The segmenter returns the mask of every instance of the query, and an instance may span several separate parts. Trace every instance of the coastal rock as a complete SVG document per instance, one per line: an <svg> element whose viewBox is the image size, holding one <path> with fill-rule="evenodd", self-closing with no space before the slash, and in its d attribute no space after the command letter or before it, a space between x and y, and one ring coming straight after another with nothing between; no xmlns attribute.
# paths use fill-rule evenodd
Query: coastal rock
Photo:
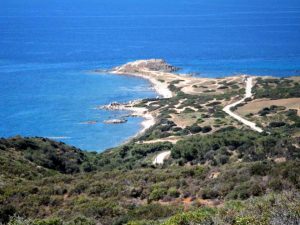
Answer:
<svg viewBox="0 0 300 225"><path fill-rule="evenodd" d="M140 60L128 63L118 67L113 68L112 71L120 73L137 73L143 71L152 71L167 72L172 73L170 72L175 72L179 70L180 69L167 63L165 60L161 59L150 59L148 60Z"/></svg>
<svg viewBox="0 0 300 225"><path fill-rule="evenodd" d="M93 120L89 121L85 121L80 123L81 124L87 124L88 125L97 124L97 121Z"/></svg>
<svg viewBox="0 0 300 225"><path fill-rule="evenodd" d="M113 119L109 120L105 120L104 123L107 124L118 124L125 123L128 121L125 119Z"/></svg>
<svg viewBox="0 0 300 225"><path fill-rule="evenodd" d="M133 100L135 101L130 101L126 103L112 102L107 105L104 105L96 107L96 109L107 110L115 111L116 110L130 110L130 108L136 104L140 103L142 101L138 100Z"/></svg>
<svg viewBox="0 0 300 225"><path fill-rule="evenodd" d="M121 110L124 106L125 105L117 102L113 102L111 103L110 104L98 107L99 109L108 110Z"/></svg>

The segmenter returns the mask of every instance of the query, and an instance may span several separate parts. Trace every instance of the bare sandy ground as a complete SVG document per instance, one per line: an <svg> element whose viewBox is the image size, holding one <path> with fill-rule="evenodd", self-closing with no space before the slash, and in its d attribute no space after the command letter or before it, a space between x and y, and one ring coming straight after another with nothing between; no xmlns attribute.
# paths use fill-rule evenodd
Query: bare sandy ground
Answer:
<svg viewBox="0 0 300 225"><path fill-rule="evenodd" d="M153 161L153 164L156 165L163 164L166 159L170 157L171 153L171 151L166 151L161 153L160 153L157 155Z"/></svg>
<svg viewBox="0 0 300 225"><path fill-rule="evenodd" d="M178 141L183 139L182 137L174 136L169 136L171 137L156 139L154 140L144 141L141 143L148 144L154 143L165 142L169 142L173 144L176 144Z"/></svg>

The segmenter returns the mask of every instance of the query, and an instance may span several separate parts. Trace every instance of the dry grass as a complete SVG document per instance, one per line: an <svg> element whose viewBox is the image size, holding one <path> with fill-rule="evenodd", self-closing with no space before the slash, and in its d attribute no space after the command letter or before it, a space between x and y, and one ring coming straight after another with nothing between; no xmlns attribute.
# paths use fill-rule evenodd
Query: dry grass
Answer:
<svg viewBox="0 0 300 225"><path fill-rule="evenodd" d="M206 95L213 94L223 94L233 89L229 86L234 84L238 86L238 88L243 88L244 86L244 76L236 76L232 77L229 77L217 79L205 78L190 78L190 80L183 82L177 86L182 87L182 91L188 94L195 95L199 95L205 93ZM227 86L229 88L222 89L221 87L223 86Z"/></svg>
<svg viewBox="0 0 300 225"><path fill-rule="evenodd" d="M191 113L187 113L175 114L171 114L172 120L178 126L182 128L185 128L186 126L190 126L196 123L197 119L200 118L202 113L200 112L193 112Z"/></svg>
<svg viewBox="0 0 300 225"><path fill-rule="evenodd" d="M174 136L170 136L170 137L158 139L148 141L144 141L141 143L146 144L156 143L163 142L169 142L173 144L176 144L178 141L183 139L183 137Z"/></svg>
<svg viewBox="0 0 300 225"><path fill-rule="evenodd" d="M241 115L244 116L250 113L256 114L255 113L266 107L269 107L273 105L279 106L283 106L287 108L288 109L297 109L298 111L298 115L300 115L300 98L290 98L288 99L280 99L276 100L262 99L255 100L239 108L238 109L236 112Z"/></svg>

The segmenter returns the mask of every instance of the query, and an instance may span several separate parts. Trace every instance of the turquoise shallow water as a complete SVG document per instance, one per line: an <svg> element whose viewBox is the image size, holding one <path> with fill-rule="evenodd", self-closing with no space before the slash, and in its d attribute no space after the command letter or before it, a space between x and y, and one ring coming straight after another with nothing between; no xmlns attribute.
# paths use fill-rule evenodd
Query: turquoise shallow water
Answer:
<svg viewBox="0 0 300 225"><path fill-rule="evenodd" d="M62 1L56 0L1 0L0 5L0 119L0 136L8 137L19 134L29 136L64 137L58 139L84 149L100 151L118 145L137 132L140 128L141 118L130 118L128 123L114 126L101 123L105 119L118 117L120 113L95 110L95 106L118 100L123 101L156 96L147 82L136 78L103 75L98 77L87 72L96 68L109 68L132 60L150 58L163 58L175 65L184 68L183 72L199 72L200 76L216 77L242 73L280 76L299 75L300 67L300 4L298 0L255 0L251 1L241 0L217 0L213 1L195 0L177 0L171 2L167 0L103 0L99 1L67 0ZM80 124L89 120L96 120L100 122L93 125Z"/></svg>
<svg viewBox="0 0 300 225"><path fill-rule="evenodd" d="M13 136L19 134L30 136L42 136L66 142L86 150L101 150L118 145L127 139L127 138L136 134L140 128L141 118L129 118L128 122L123 124L113 125L104 124L103 121L112 118L118 118L128 114L127 112L112 112L97 110L96 107L114 101L126 102L138 98L152 97L155 96L149 85L146 81L134 78L113 76L111 75L94 75L83 72L44 72L36 73L20 72L17 74L12 73L1 76L0 82L5 84L1 91L1 103L3 107L0 111L1 123L1 134L6 137ZM86 124L87 121L97 121L97 124Z"/></svg>

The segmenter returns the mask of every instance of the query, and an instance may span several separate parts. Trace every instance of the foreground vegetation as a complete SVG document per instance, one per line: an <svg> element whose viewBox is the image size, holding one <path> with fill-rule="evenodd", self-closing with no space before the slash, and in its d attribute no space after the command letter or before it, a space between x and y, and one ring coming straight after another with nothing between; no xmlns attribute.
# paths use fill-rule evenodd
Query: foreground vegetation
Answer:
<svg viewBox="0 0 300 225"><path fill-rule="evenodd" d="M213 208L203 207L174 215L168 219L162 222L151 220L145 220L133 221L126 223L129 225L183 225L196 224L205 225L209 224L214 225L221 224L250 225L266 225L270 224L274 225L291 224L299 224L300 220L300 200L299 196L292 193L284 193L280 195L269 195L259 198L255 198L244 201L230 201L220 208ZM43 220L39 220L25 219L21 217L12 217L9 223L11 225L56 225L61 225L66 224L70 225L81 224L92 225L97 223L84 217L78 217L70 222L66 223L59 219L55 218Z"/></svg>
<svg viewBox="0 0 300 225"><path fill-rule="evenodd" d="M257 224L271 224L265 221L274 221L274 212L281 209L274 203L279 199L285 203L290 214L298 219L300 178L300 149L294 146L296 140L282 136L273 137L268 135L261 136L251 131L232 130L225 129L213 134L195 136L173 145L169 143L145 144L128 144L102 154L83 152L72 147L43 138L23 138L1 139L1 156L0 217L2 223L20 224L22 220L31 224L94 224L99 221L103 224L192 224L193 219L199 224L256 224L250 221L258 221ZM155 152L171 149L173 158L162 167L155 167L150 163ZM265 217L254 217L250 211L251 206L255 210L265 210Z"/></svg>

